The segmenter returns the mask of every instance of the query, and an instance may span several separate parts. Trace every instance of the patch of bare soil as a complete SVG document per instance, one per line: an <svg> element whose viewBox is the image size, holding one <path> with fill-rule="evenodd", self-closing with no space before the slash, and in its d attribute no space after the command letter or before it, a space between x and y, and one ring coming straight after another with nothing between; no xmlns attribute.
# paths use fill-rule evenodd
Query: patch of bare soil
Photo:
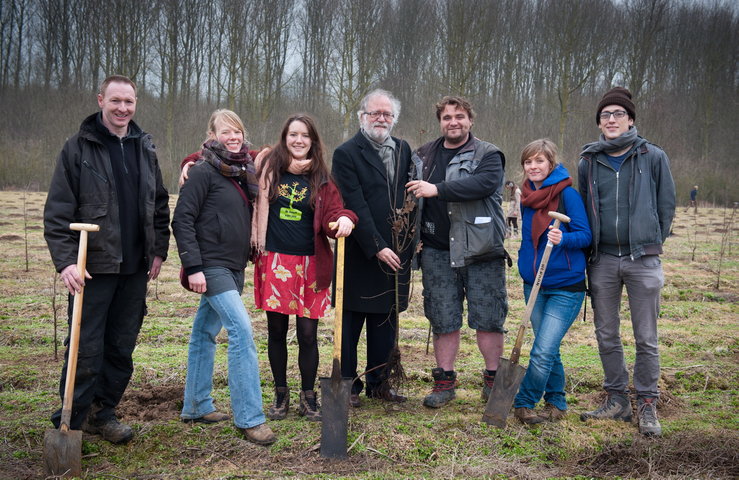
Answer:
<svg viewBox="0 0 739 480"><path fill-rule="evenodd" d="M3 235L0 235L0 241L14 241L21 240L24 238L20 236L13 234L7 234Z"/></svg>
<svg viewBox="0 0 739 480"><path fill-rule="evenodd" d="M173 418L178 418L181 409L184 389L182 385L159 386L147 384L135 389L129 386L116 410L117 415L125 422L143 422Z"/></svg>
<svg viewBox="0 0 739 480"><path fill-rule="evenodd" d="M573 465L561 469L568 475L580 475L588 477L607 478L613 477L628 478L693 478L734 479L739 478L739 436L736 432L728 431L692 432L678 432L665 438L655 439L636 436L632 444L617 443L607 444L597 452L590 452L576 459Z"/></svg>

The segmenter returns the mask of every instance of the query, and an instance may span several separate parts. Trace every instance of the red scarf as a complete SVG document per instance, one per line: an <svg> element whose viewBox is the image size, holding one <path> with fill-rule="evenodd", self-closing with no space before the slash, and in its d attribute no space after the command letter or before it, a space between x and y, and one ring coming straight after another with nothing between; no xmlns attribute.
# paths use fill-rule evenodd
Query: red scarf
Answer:
<svg viewBox="0 0 739 480"><path fill-rule="evenodd" d="M533 189L529 180L523 181L523 188L521 200L522 205L529 207L535 210L532 220L531 230L534 249L536 251L539 239L543 233L547 231L549 225L552 219L548 214L549 211L557 211L561 191L567 187L572 185L572 181L569 177L555 184L543 187L537 190Z"/></svg>

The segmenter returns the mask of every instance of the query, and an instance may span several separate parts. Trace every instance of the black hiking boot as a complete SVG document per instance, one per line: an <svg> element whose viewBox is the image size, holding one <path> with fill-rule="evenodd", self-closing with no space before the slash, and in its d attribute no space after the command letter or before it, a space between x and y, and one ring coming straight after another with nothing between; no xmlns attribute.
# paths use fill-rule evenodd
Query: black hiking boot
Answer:
<svg viewBox="0 0 739 480"><path fill-rule="evenodd" d="M652 397L648 398L642 397L638 399L637 417L638 415L639 429L640 433L646 436L661 436L662 432L661 426L657 416L656 407L657 399Z"/></svg>
<svg viewBox="0 0 739 480"><path fill-rule="evenodd" d="M632 412L631 405L628 394L619 392L608 392L608 395L600 407L594 411L582 413L580 417L583 422L589 419L614 420L620 420L626 422L631 422L632 418Z"/></svg>
<svg viewBox="0 0 739 480"><path fill-rule="evenodd" d="M432 408L438 408L443 406L456 397L455 389L457 385L456 378L456 372L451 372L451 374L447 374L442 368L434 368L432 371L432 376L434 380L434 386L432 392L424 398L423 405Z"/></svg>

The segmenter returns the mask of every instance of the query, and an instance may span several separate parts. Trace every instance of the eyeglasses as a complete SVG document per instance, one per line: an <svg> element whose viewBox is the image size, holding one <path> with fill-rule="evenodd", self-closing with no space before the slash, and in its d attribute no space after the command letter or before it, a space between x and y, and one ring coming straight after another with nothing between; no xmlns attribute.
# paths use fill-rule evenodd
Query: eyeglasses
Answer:
<svg viewBox="0 0 739 480"><path fill-rule="evenodd" d="M383 117L388 120L392 120L395 116L393 113L377 111L367 112L366 111L362 113L366 115L372 120L376 120L380 118L381 117Z"/></svg>
<svg viewBox="0 0 739 480"><path fill-rule="evenodd" d="M620 120L624 118L627 114L627 112L623 110L619 110L612 112L606 111L602 111L599 116L600 120L604 121L608 121L612 115L614 116L616 120Z"/></svg>

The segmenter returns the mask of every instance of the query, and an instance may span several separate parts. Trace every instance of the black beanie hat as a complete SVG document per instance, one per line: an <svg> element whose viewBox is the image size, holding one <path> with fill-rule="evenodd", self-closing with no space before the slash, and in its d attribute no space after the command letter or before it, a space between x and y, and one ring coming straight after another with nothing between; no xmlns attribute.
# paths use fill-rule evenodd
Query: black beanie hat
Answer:
<svg viewBox="0 0 739 480"><path fill-rule="evenodd" d="M631 119L635 120L635 107L632 101L632 96L630 91L623 87L614 87L605 94L598 105L596 113L596 124L600 126L600 114L604 107L611 105L618 105L623 107L627 112Z"/></svg>

